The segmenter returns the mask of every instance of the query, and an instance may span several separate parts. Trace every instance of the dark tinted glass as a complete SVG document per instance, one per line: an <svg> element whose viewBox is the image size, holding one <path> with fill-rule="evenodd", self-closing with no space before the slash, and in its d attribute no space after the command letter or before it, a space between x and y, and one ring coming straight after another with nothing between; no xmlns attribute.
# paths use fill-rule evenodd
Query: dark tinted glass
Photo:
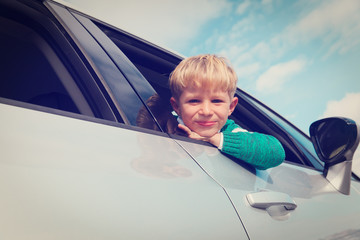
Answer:
<svg viewBox="0 0 360 240"><path fill-rule="evenodd" d="M150 44L130 36L120 31L113 29L109 26L94 22L112 41L123 54L116 55L116 50L108 53L113 54L113 58L115 62L121 69L126 78L147 106L147 108L141 107L138 111L134 106L131 111L136 114L136 125L142 127L154 130L159 130L159 126L164 132L172 132L168 129L173 129L175 123L177 126L176 120L172 114L172 109L170 103L170 91L168 88L168 78L170 73L175 67L179 60L161 51ZM126 65L127 59L130 60L131 64ZM108 45L106 49L111 49L111 45ZM127 58L122 60L123 55Z"/></svg>
<svg viewBox="0 0 360 240"><path fill-rule="evenodd" d="M347 126L344 121L335 119L331 121L324 122L318 125L315 129L315 131L318 137L318 143L324 158L330 159L334 157L343 151L348 143Z"/></svg>
<svg viewBox="0 0 360 240"><path fill-rule="evenodd" d="M1 75L0 88L0 97L6 98L71 112L76 113L86 113L86 115L92 115L91 111L69 73L64 66L55 52L44 38L31 28L20 23L0 16L0 71ZM75 98L80 101L74 101Z"/></svg>

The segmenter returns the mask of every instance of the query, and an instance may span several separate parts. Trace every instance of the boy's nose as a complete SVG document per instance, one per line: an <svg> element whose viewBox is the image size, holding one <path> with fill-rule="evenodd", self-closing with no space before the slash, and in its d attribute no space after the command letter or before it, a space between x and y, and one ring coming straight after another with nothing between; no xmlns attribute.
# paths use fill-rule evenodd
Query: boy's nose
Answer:
<svg viewBox="0 0 360 240"><path fill-rule="evenodd" d="M206 115L210 115L211 113L211 108L210 103L204 102L201 107L201 114Z"/></svg>

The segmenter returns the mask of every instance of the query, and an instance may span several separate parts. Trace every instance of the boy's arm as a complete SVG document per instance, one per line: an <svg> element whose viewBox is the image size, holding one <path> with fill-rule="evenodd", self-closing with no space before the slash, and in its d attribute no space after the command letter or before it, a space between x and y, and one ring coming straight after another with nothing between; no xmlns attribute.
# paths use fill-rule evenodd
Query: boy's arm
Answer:
<svg viewBox="0 0 360 240"><path fill-rule="evenodd" d="M274 136L253 132L248 132L240 127L231 120L230 119L222 130L222 132L216 134L210 138L205 138L192 131L187 127L181 124L178 125L179 128L186 132L187 136L193 139L207 141L219 148L221 152L228 154L238 159L246 162L258 169L263 170L280 165L285 160L285 152L280 142Z"/></svg>
<svg viewBox="0 0 360 240"><path fill-rule="evenodd" d="M247 130L243 129L232 120L229 119L224 126L221 131L223 136L219 147L220 151L246 162L252 165L258 169L265 169L277 166L283 162L285 158L285 152L280 142L274 137L270 135L263 134L255 132L248 132Z"/></svg>
<svg viewBox="0 0 360 240"><path fill-rule="evenodd" d="M243 161L244 161L252 165L256 168L262 170L280 165L284 161L285 157L285 152L280 142L274 137L269 135L253 132L233 132L223 131L223 145L220 151L221 151Z"/></svg>

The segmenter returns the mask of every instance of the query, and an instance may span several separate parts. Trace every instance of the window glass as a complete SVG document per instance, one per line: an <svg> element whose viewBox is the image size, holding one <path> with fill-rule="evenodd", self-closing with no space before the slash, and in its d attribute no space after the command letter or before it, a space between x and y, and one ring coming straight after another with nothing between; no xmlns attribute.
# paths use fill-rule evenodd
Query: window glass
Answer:
<svg viewBox="0 0 360 240"><path fill-rule="evenodd" d="M46 41L39 34L29 27L15 21L0 17L0 70L1 74L0 89L0 97L6 98L71 112L93 116L92 111L71 76L54 51Z"/></svg>
<svg viewBox="0 0 360 240"><path fill-rule="evenodd" d="M136 125L142 127L154 130L159 130L159 126L164 132L169 132L168 129L172 127L174 116L171 114L172 110L170 103L170 92L168 88L168 78L170 73L176 65L172 61L167 54L148 43L142 41L110 27L94 21L101 31L108 36L117 49L121 49L121 54L117 51L111 51L112 45L108 44L104 48L113 59L113 60L122 70L122 72L142 100L146 104L147 108L143 107L137 112L136 121ZM99 44L104 44L105 41Z"/></svg>

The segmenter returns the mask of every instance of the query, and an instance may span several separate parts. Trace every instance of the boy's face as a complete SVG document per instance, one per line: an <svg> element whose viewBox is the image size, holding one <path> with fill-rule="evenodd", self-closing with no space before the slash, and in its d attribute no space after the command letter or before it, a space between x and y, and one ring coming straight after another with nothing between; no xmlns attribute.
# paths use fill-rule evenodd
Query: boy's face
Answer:
<svg viewBox="0 0 360 240"><path fill-rule="evenodd" d="M193 87L189 88L185 88L178 100L171 98L171 103L174 109L184 122L185 125L193 131L203 137L210 137L218 133L225 124L229 116L233 111L238 101L236 97L230 99L228 92L215 89L206 89Z"/></svg>

